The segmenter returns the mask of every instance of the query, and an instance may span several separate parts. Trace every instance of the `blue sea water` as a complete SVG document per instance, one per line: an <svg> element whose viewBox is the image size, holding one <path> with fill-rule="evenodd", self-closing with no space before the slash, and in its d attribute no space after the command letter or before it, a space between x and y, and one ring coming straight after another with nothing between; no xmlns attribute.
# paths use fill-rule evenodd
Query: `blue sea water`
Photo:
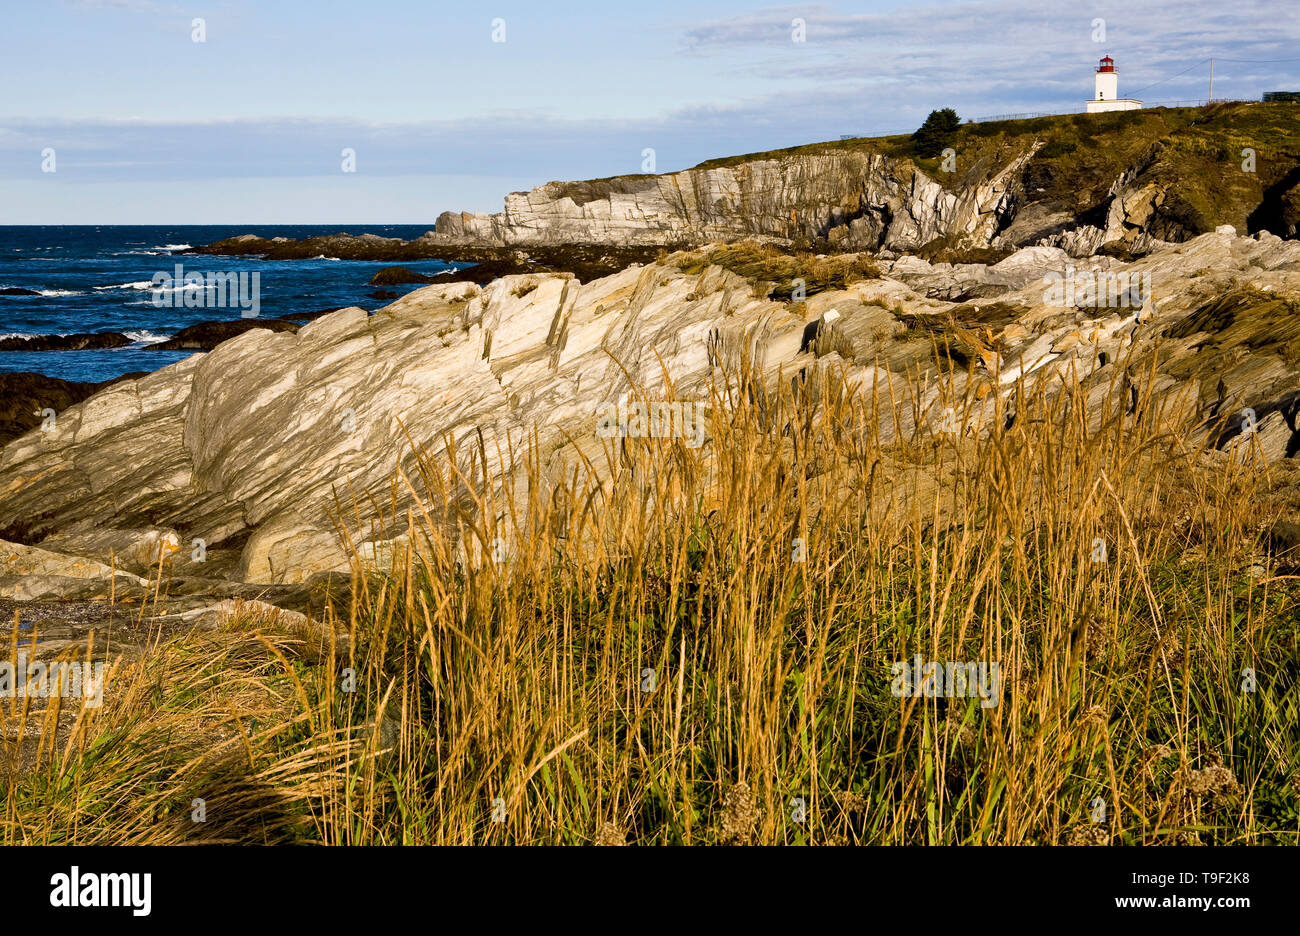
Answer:
<svg viewBox="0 0 1300 936"><path fill-rule="evenodd" d="M131 346L107 350L33 352L0 352L0 372L29 371L74 381L104 381L128 372L157 370L194 352L151 351L151 347L186 326L202 322L242 318L238 303L221 308L156 307L152 287L155 274L173 275L176 263L182 263L186 272L260 272L260 317L271 318L354 305L371 310L392 301L368 298L378 288L367 284L376 271L392 263L324 259L268 262L256 258L179 255L175 251L246 233L295 239L336 233L369 234L414 239L432 228L433 224L373 226L305 225L179 226L0 226L0 286L39 291L39 296L0 296L0 336L115 331L135 340ZM455 265L434 261L420 261L401 264L424 273L435 273ZM418 286L383 287L402 294Z"/></svg>

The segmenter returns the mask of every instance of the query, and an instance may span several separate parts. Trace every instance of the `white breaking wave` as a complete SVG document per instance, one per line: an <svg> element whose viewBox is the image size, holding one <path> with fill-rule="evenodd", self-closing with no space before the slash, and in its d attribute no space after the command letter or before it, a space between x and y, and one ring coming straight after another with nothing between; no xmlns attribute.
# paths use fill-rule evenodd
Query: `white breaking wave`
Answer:
<svg viewBox="0 0 1300 936"><path fill-rule="evenodd" d="M168 334L159 335L147 330L140 330L138 331L124 331L123 334L134 342L144 344L153 344L165 341L172 336Z"/></svg>
<svg viewBox="0 0 1300 936"><path fill-rule="evenodd" d="M81 291L69 290L56 290L38 290L39 295L46 297L62 297L80 295L85 294Z"/></svg>
<svg viewBox="0 0 1300 936"><path fill-rule="evenodd" d="M190 249L193 245L185 243L187 244L166 244L159 247L153 247L152 250L164 250L168 251Z"/></svg>
<svg viewBox="0 0 1300 936"><path fill-rule="evenodd" d="M188 290L193 291L209 288L206 283L198 283L167 285L155 285L152 280L146 280L107 286L93 287L97 290L103 291L110 290L129 289L141 291L150 291L167 292Z"/></svg>
<svg viewBox="0 0 1300 936"><path fill-rule="evenodd" d="M171 336L170 334L157 334L147 330L125 331L121 333L134 343L146 345L158 343L168 340ZM0 340L14 338L29 339L43 337L66 337L69 333L0 333Z"/></svg>
<svg viewBox="0 0 1300 936"><path fill-rule="evenodd" d="M127 283L96 287L93 289L100 290L129 289L143 290L152 288L153 284L152 281L146 280Z"/></svg>

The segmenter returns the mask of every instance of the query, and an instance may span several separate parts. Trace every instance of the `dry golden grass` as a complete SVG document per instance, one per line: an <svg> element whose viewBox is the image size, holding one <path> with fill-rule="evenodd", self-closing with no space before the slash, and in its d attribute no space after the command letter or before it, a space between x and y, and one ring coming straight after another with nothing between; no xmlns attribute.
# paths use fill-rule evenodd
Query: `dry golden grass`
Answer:
<svg viewBox="0 0 1300 936"><path fill-rule="evenodd" d="M106 705L41 769L6 776L1 842L306 841L331 844L1096 843L1296 843L1300 736L1295 577L1258 570L1258 534L1276 514L1278 469L1207 452L1177 399L1148 396L1130 413L1127 393L1111 386L1098 409L1077 385L1018 392L1010 427L1000 406L982 432L941 433L904 385L890 404L832 374L771 389L735 374L714 392L711 442L696 450L675 439L609 439L603 460L556 481L530 451L514 478L483 483L484 451L453 450L398 483L418 495L418 507L401 512L411 544L392 573L359 572L337 623L349 631L348 651L294 656L294 640L272 632L215 634L173 643L119 677ZM895 698L890 664L920 654L926 661L997 661L1002 683L992 708L973 698ZM886 433L878 413L917 413ZM206 799L207 823L189 822L190 802ZM1255 692L1242 691L1245 668L1256 671ZM950 400L964 422L975 402Z"/></svg>
<svg viewBox="0 0 1300 936"><path fill-rule="evenodd" d="M797 250L749 241L741 241L736 243L711 246L675 255L671 262L688 274L699 274L711 266L718 266L753 282L755 297L786 301L794 297L798 284L802 283L804 296L810 296L823 291L842 288L852 283L880 277L879 267L865 254L818 255L805 250ZM669 255L665 254L660 259L665 261Z"/></svg>

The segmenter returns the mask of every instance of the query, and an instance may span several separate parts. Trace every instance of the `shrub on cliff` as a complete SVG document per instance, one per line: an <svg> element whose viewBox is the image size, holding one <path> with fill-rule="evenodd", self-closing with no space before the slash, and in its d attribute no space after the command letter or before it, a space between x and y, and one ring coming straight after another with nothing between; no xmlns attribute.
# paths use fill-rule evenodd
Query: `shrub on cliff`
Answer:
<svg viewBox="0 0 1300 936"><path fill-rule="evenodd" d="M932 111L921 126L912 136L913 149L916 154L923 157L931 157L938 156L944 148L950 145L960 128L960 118L953 108Z"/></svg>

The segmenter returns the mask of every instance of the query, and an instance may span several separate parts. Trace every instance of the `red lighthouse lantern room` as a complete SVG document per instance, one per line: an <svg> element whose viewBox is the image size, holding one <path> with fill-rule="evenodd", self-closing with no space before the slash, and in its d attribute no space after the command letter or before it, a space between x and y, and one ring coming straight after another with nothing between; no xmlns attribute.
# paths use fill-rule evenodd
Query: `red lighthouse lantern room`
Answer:
<svg viewBox="0 0 1300 936"><path fill-rule="evenodd" d="M1100 59L1100 63L1096 70L1098 72L1113 72L1115 71L1113 58L1106 56Z"/></svg>

